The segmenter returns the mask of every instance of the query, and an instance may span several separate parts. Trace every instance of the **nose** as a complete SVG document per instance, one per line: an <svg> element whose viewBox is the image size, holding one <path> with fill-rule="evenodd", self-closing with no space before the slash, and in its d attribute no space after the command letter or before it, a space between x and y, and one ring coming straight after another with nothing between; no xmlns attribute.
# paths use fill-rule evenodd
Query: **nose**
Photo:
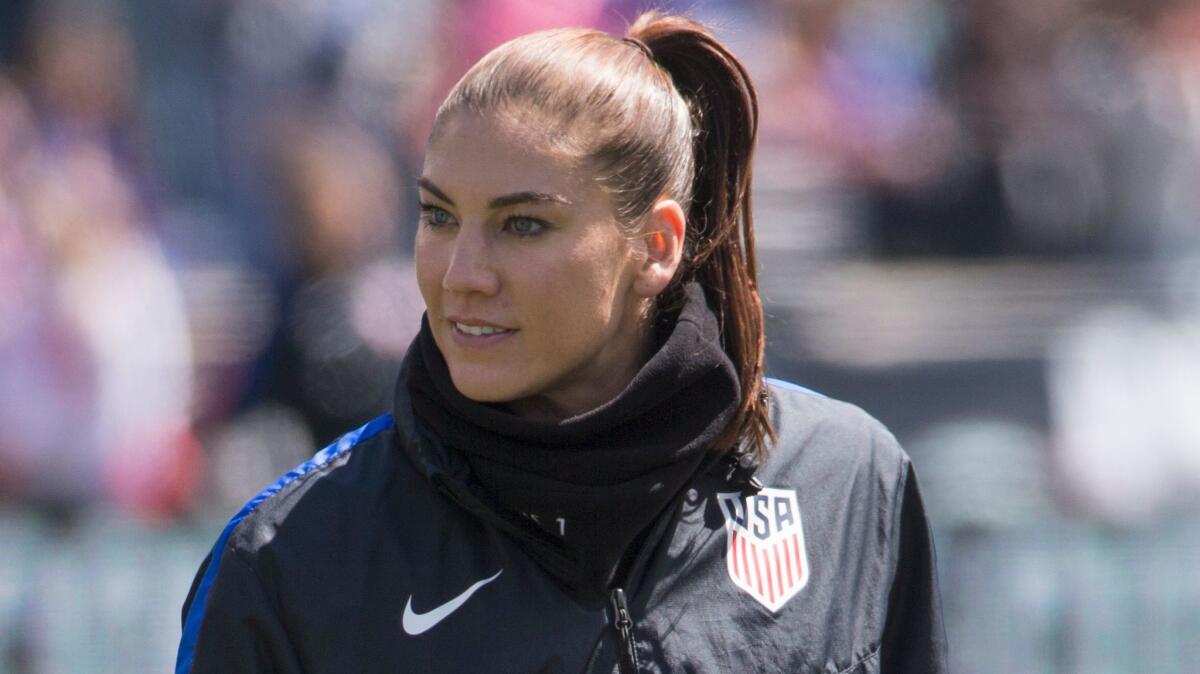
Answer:
<svg viewBox="0 0 1200 674"><path fill-rule="evenodd" d="M499 278L492 262L491 247L483 228L462 226L455 237L451 257L442 282L443 288L450 292L467 294L478 293L489 296L494 295L499 291Z"/></svg>

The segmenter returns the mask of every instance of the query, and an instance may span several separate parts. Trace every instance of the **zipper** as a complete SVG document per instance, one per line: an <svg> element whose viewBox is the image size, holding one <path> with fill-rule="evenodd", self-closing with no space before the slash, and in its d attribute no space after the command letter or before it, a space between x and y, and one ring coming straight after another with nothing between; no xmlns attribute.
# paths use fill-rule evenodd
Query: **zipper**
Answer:
<svg viewBox="0 0 1200 674"><path fill-rule="evenodd" d="M613 625L617 629L620 645L620 658L619 671L623 674L635 674L638 670L638 665L632 632L633 622L630 616L624 590L620 588L614 588L611 594L611 602L613 607L614 617Z"/></svg>

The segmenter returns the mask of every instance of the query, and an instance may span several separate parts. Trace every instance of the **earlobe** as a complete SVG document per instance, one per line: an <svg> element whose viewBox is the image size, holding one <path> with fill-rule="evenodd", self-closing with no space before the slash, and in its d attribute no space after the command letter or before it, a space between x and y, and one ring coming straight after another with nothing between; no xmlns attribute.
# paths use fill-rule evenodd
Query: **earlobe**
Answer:
<svg viewBox="0 0 1200 674"><path fill-rule="evenodd" d="M635 286L638 293L646 298L656 296L668 286L682 261L683 245L686 234L686 219L682 208L675 199L664 198L657 201L651 208L645 220L646 232L644 239L646 256L642 263Z"/></svg>

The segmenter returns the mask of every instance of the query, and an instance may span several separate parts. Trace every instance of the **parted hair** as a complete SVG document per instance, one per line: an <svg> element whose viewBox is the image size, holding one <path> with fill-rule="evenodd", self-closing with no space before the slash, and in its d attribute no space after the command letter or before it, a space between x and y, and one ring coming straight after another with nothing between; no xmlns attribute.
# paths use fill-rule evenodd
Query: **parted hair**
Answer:
<svg viewBox="0 0 1200 674"><path fill-rule="evenodd" d="M522 36L497 47L478 62L456 84L436 114L433 137L452 113L463 110L502 116L526 128L537 140L585 161L597 170L601 186L611 195L619 221L636 237L639 219L663 196L678 200L687 216L683 261L671 285L655 299L660 316L674 310L682 300L682 284L698 280L720 325L722 344L737 372L743 397L737 414L714 444L723 449L742 443L762 456L775 436L769 420L764 375L764 319L758 290L750 186L758 119L757 97L745 67L706 27L688 18L647 11L632 24L622 38L589 29L555 29Z"/></svg>

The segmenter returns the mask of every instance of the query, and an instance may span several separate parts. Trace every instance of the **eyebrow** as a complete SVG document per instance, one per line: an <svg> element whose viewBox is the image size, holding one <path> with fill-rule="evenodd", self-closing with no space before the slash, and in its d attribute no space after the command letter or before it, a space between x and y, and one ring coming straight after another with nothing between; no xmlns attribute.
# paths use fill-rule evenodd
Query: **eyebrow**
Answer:
<svg viewBox="0 0 1200 674"><path fill-rule="evenodd" d="M487 206L491 209L498 209L524 203L556 203L566 205L572 205L571 201L562 195L535 191L522 191L497 197L491 200ZM422 177L417 180L418 185L443 201L453 206L455 205L454 201L432 182L426 178Z"/></svg>

